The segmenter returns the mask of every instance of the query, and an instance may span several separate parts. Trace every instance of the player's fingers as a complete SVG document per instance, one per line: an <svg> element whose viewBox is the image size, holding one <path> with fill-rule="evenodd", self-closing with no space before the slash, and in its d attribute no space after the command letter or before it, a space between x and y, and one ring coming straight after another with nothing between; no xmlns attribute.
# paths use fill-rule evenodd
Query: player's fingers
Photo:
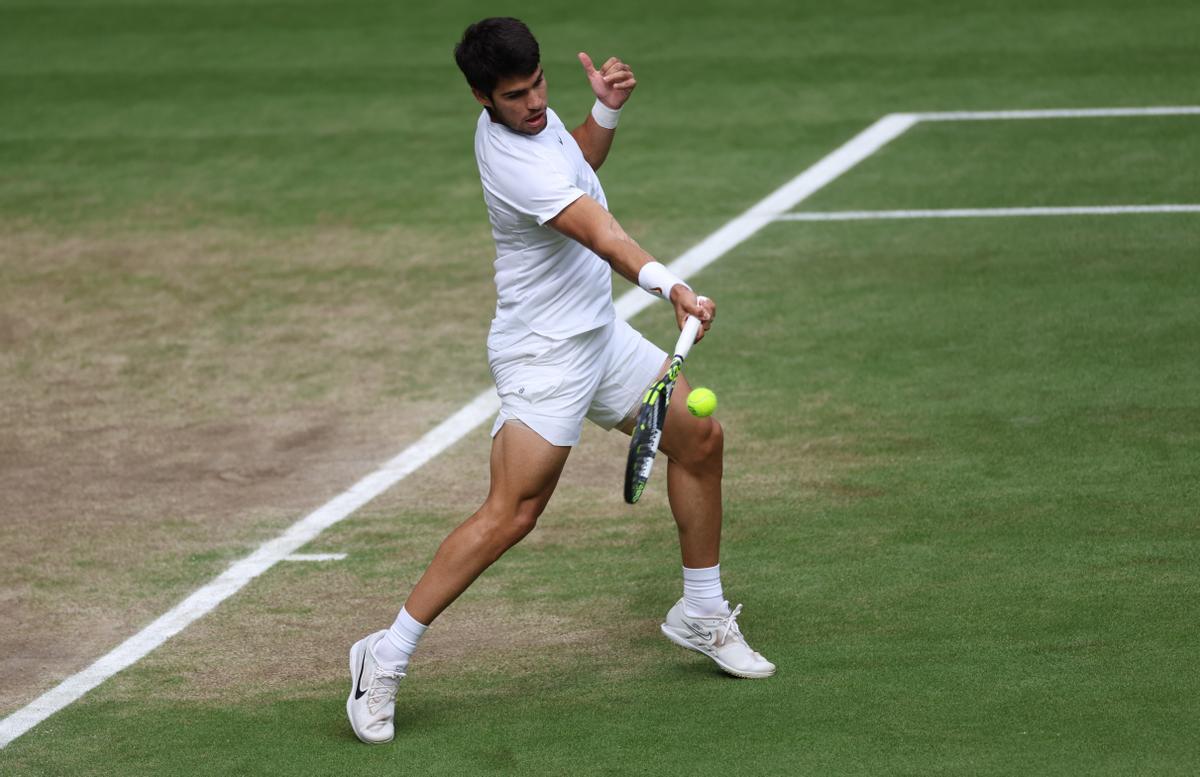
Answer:
<svg viewBox="0 0 1200 777"><path fill-rule="evenodd" d="M590 76L592 73L596 72L593 62L590 57L586 52L579 52L578 55L579 60L584 68L586 73Z"/></svg>
<svg viewBox="0 0 1200 777"><path fill-rule="evenodd" d="M601 68L601 71L605 73L609 72L614 66L621 64L620 60L615 57L611 57L606 60L604 64Z"/></svg>
<svg viewBox="0 0 1200 777"><path fill-rule="evenodd" d="M604 72L604 79L609 83L626 78L632 77L632 70L627 66L621 64L605 71Z"/></svg>
<svg viewBox="0 0 1200 777"><path fill-rule="evenodd" d="M628 90L632 90L636 85L636 79L629 78L628 80L613 84L614 89Z"/></svg>

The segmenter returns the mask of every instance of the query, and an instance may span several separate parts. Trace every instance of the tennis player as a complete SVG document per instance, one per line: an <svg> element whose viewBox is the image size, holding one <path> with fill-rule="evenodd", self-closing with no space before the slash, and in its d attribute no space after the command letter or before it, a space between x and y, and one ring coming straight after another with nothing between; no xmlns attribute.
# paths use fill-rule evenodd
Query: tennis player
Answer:
<svg viewBox="0 0 1200 777"><path fill-rule="evenodd" d="M482 110L475 129L475 154L496 247L495 272L498 300L487 343L489 362L502 405L492 430L489 494L481 507L445 539L391 626L361 639L350 650L351 689L346 708L355 734L366 743L392 740L395 695L423 632L484 570L531 531L551 497L572 446L578 443L585 418L606 429L630 431L644 390L664 371L669 356L617 317L612 302L611 271L672 303L679 326L690 313L704 322L697 340L711 327L716 308L638 246L611 215L597 173L609 153L622 109L638 82L627 63L612 57L597 68L585 52L577 55L597 101L583 123L569 131L549 105L538 43L524 23L512 18L489 18L468 27L455 51L456 61ZM667 459L668 498L678 529L683 565L683 596L668 612L661 629L673 642L708 655L723 671L744 678L768 678L776 667L749 647L736 622L741 606L731 609L723 594L719 564L723 430L714 418L696 418L686 411L687 382L680 377L660 446Z"/></svg>

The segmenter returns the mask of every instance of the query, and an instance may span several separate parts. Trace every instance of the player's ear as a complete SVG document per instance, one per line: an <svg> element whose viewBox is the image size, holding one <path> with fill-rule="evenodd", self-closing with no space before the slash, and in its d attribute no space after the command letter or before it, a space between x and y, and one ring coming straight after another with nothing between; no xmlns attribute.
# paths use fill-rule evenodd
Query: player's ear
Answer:
<svg viewBox="0 0 1200 777"><path fill-rule="evenodd" d="M494 107L489 96L472 86L471 90L473 95L478 102L485 107L492 108Z"/></svg>

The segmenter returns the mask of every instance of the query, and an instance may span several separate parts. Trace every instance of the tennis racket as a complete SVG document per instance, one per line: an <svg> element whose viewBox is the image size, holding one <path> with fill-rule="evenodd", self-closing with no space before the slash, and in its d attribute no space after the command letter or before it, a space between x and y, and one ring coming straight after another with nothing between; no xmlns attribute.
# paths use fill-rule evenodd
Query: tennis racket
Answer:
<svg viewBox="0 0 1200 777"><path fill-rule="evenodd" d="M686 319L675 347L673 357L663 377L649 387L642 400L631 437L624 483L624 500L630 504L636 503L640 498L650 475L662 435L670 400L683 364L694 342L702 322L694 316L689 315Z"/></svg>

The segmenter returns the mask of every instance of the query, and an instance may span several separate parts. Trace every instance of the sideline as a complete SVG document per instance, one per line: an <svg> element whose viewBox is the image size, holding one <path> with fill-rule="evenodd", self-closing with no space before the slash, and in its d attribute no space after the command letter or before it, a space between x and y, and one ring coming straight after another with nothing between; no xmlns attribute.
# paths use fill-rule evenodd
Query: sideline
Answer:
<svg viewBox="0 0 1200 777"><path fill-rule="evenodd" d="M127 667L131 666L263 573L424 465L495 415L500 405L494 390L489 388L385 464L251 553L98 660L0 721L0 749ZM916 124L917 118L910 114L894 114L883 117L699 243L668 266L684 280L716 261L795 205L838 177ZM617 316L627 320L653 304L657 299L634 287L615 301Z"/></svg>

